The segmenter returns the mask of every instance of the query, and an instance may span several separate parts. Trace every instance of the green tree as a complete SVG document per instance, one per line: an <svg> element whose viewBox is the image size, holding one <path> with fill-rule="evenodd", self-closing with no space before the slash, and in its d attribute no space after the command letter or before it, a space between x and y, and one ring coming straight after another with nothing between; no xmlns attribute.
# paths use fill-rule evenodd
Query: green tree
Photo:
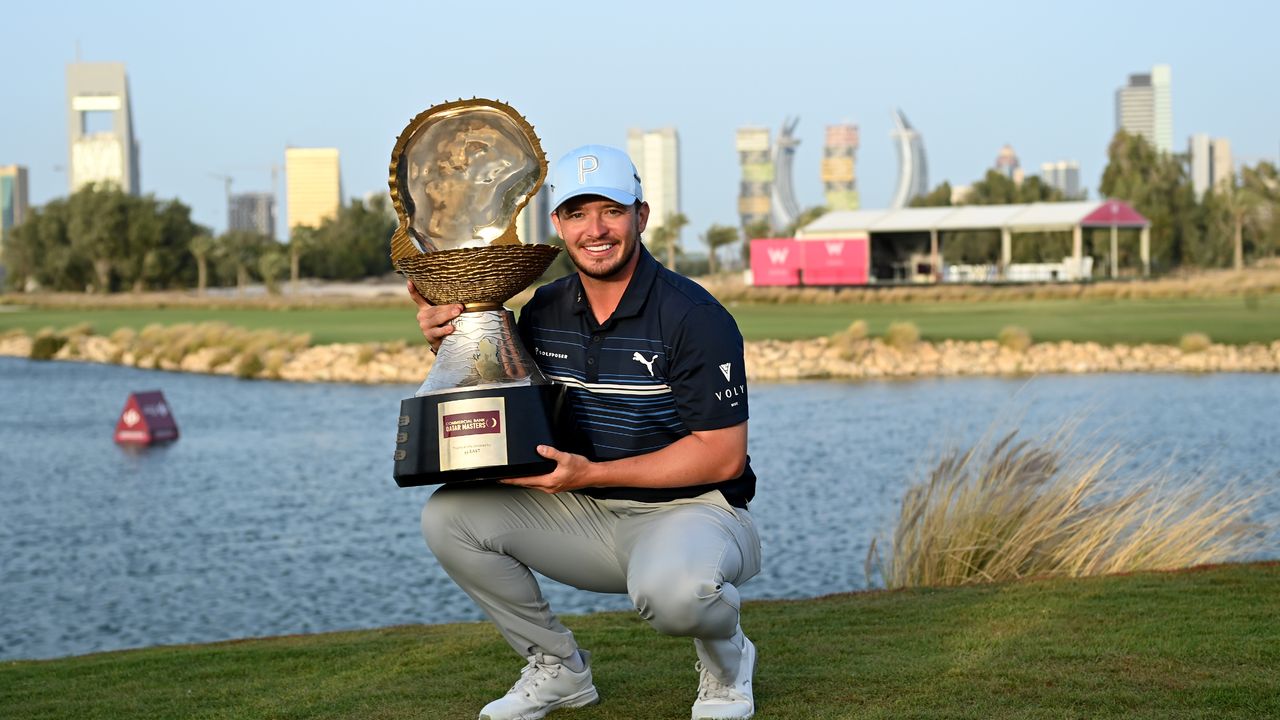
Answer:
<svg viewBox="0 0 1280 720"><path fill-rule="evenodd" d="M1185 250L1201 244L1201 213L1182 158L1166 153L1160 153L1142 137L1118 131L1107 149L1109 160L1100 184L1100 192L1103 197L1125 200L1151 221L1151 255L1153 266L1167 268L1183 263Z"/></svg>
<svg viewBox="0 0 1280 720"><path fill-rule="evenodd" d="M94 289L101 294L113 291L117 278L117 266L129 261L127 238L129 222L129 196L112 184L88 184L68 197L68 216L67 230L73 250L87 258L92 266L95 278Z"/></svg>
<svg viewBox="0 0 1280 720"><path fill-rule="evenodd" d="M184 285L196 271L186 245L199 228L190 219L190 209L178 201L157 201L153 196L133 197L110 185L87 185L66 198L55 199L33 212L6 242L11 287L22 288L30 283L54 290L82 291L90 287L102 293L124 288L171 287Z"/></svg>
<svg viewBox="0 0 1280 720"><path fill-rule="evenodd" d="M812 206L803 210L789 226L785 230L783 235L787 237L793 237L798 229L809 224L824 215L828 212L828 208L822 204L818 206Z"/></svg>
<svg viewBox="0 0 1280 720"><path fill-rule="evenodd" d="M330 279L354 279L385 274L393 271L390 259L390 240L398 222L386 212L383 198L378 198L368 205L356 199L339 209L335 217L325 219L315 230L310 247L300 255L300 272L309 276Z"/></svg>
<svg viewBox="0 0 1280 720"><path fill-rule="evenodd" d="M197 264L197 293L203 296L206 292L208 281L208 271L209 261L216 248L214 238L207 233L203 232L191 238L188 247Z"/></svg>
<svg viewBox="0 0 1280 720"><path fill-rule="evenodd" d="M156 210L156 204L153 197L139 198L126 196L126 213L123 251L114 264L119 283L137 293L145 289L148 279L157 280L161 272L160 252L163 245L163 229Z"/></svg>
<svg viewBox="0 0 1280 720"><path fill-rule="evenodd" d="M272 241L272 245L264 248L258 258L257 268L260 276L269 294L276 295L280 293L279 279L289 268L290 263L286 249Z"/></svg>
<svg viewBox="0 0 1280 720"><path fill-rule="evenodd" d="M292 228L288 244L288 251L290 267L290 283L296 292L301 275L301 266L302 258L314 250L317 244L317 229L310 226L300 225Z"/></svg>
<svg viewBox="0 0 1280 720"><path fill-rule="evenodd" d="M145 264L148 269L144 276L145 281L152 287L184 288L191 286L196 279L195 257L189 251L191 239L200 234L209 234L209 230L194 222L191 217L191 208L177 199L160 201L152 205L160 224L161 242L153 253L152 262Z"/></svg>
<svg viewBox="0 0 1280 720"><path fill-rule="evenodd" d="M1280 247L1280 175L1275 164L1263 161L1254 166L1241 168L1240 179L1242 189L1251 194L1256 203L1256 211L1251 217L1250 227L1252 231L1250 241L1252 253L1255 258L1268 257L1275 257Z"/></svg>
<svg viewBox="0 0 1280 720"><path fill-rule="evenodd" d="M666 267L675 270L677 256L680 252L679 241L680 232L689 222L687 217L682 213L669 213L661 226L648 231L648 242L652 247L665 253L666 257Z"/></svg>
<svg viewBox="0 0 1280 720"><path fill-rule="evenodd" d="M949 182L945 181L925 195L918 196L910 201L909 205L912 207L941 207L950 206L953 190Z"/></svg>
<svg viewBox="0 0 1280 720"><path fill-rule="evenodd" d="M243 294L252 279L251 269L256 268L261 257L275 242L268 237L259 233L241 230L225 232L217 241L217 256L222 264L232 270L236 279L237 292Z"/></svg>
<svg viewBox="0 0 1280 720"><path fill-rule="evenodd" d="M741 254L743 266L749 268L750 266L750 241L756 239L766 239L773 236L773 231L769 219L766 217L755 221L744 226L743 231L744 242L742 243Z"/></svg>
<svg viewBox="0 0 1280 720"><path fill-rule="evenodd" d="M739 231L736 227L713 224L704 232L703 239L709 249L708 257L709 271L713 275L717 272L717 264L716 259L719 248L740 240Z"/></svg>

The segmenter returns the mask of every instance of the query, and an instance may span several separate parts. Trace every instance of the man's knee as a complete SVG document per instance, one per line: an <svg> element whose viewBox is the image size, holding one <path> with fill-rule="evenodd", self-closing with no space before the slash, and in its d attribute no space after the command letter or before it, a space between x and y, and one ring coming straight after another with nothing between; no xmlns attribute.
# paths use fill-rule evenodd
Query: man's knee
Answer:
<svg viewBox="0 0 1280 720"><path fill-rule="evenodd" d="M629 592L637 612L657 631L667 635L709 638L714 637L729 637L737 627L740 601L737 589L731 584L708 578L657 576L648 579L634 578Z"/></svg>

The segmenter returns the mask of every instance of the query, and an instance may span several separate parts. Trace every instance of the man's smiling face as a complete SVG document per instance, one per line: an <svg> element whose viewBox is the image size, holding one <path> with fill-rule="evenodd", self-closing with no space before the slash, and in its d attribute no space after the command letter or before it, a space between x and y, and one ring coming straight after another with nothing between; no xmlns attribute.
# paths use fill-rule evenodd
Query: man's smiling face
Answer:
<svg viewBox="0 0 1280 720"><path fill-rule="evenodd" d="M571 260L583 275L597 280L609 280L623 275L634 266L641 235L646 226L649 210L647 203L628 206L600 196L586 195L567 200L552 216L553 224L564 242Z"/></svg>

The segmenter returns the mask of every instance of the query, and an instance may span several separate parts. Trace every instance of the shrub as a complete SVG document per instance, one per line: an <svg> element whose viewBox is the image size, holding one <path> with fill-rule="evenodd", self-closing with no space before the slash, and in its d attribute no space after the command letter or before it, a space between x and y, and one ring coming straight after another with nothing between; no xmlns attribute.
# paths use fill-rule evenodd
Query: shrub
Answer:
<svg viewBox="0 0 1280 720"><path fill-rule="evenodd" d="M1207 334L1198 332L1191 332L1183 335L1180 340L1179 345L1183 353L1189 354L1203 352L1211 346L1211 340Z"/></svg>
<svg viewBox="0 0 1280 720"><path fill-rule="evenodd" d="M859 319L850 324L846 330L834 334L831 338L831 346L842 359L848 360L853 358L864 345L868 334L868 324L863 320Z"/></svg>
<svg viewBox="0 0 1280 720"><path fill-rule="evenodd" d="M1114 445L1100 450L1072 439L1068 430L1038 444L1016 438L1016 430L993 442L989 438L964 452L946 452L925 481L910 488L903 501L889 559L881 565L874 541L867 557L868 578L877 565L887 587L966 584L1040 576L1081 576L1131 571L1172 569L1241 558L1261 545L1263 535L1244 520L1263 493L1244 494L1212 477L1178 478L1166 471L1134 470Z"/></svg>
<svg viewBox="0 0 1280 720"><path fill-rule="evenodd" d="M120 327L111 333L109 337L110 341L119 347L124 348L132 345L137 336L137 332L133 329L128 327Z"/></svg>
<svg viewBox="0 0 1280 720"><path fill-rule="evenodd" d="M280 378L281 372L289 356L289 351L282 348L277 348L268 351L265 355L263 373L266 377L274 379Z"/></svg>
<svg viewBox="0 0 1280 720"><path fill-rule="evenodd" d="M893 322L889 326L884 337L884 341L886 345L902 350L910 349L920 340L920 334L916 324L909 322Z"/></svg>
<svg viewBox="0 0 1280 720"><path fill-rule="evenodd" d="M95 332L91 324L87 322L82 322L65 329L60 333L67 338L93 336Z"/></svg>
<svg viewBox="0 0 1280 720"><path fill-rule="evenodd" d="M60 349L67 343L67 338L51 332L42 332L33 339L29 357L34 360L52 360Z"/></svg>
<svg viewBox="0 0 1280 720"><path fill-rule="evenodd" d="M377 343L364 343L358 346L355 359L357 364L361 366L368 364L374 357L378 349Z"/></svg>
<svg viewBox="0 0 1280 720"><path fill-rule="evenodd" d="M264 370L265 366L260 356L255 352L244 352L237 358L234 372L235 376L244 379L252 379L258 377Z"/></svg>
<svg viewBox="0 0 1280 720"><path fill-rule="evenodd" d="M1002 328L997 337L999 345L1012 351L1021 353L1028 349L1032 343L1032 339L1030 333L1026 329L1019 326L1010 325Z"/></svg>
<svg viewBox="0 0 1280 720"><path fill-rule="evenodd" d="M235 351L230 348L224 347L218 349L209 360L209 369L214 370L236 359Z"/></svg>

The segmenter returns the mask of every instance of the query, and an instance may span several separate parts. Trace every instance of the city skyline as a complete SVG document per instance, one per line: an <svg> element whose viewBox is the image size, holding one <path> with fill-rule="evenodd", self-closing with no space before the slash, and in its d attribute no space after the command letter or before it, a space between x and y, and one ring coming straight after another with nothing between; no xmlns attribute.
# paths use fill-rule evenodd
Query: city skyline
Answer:
<svg viewBox="0 0 1280 720"><path fill-rule="evenodd" d="M407 119L432 104L462 96L500 97L529 117L551 158L580 143L601 142L625 148L627 127L675 127L681 138L682 211L690 218L684 246L698 252L696 236L712 223L736 225L740 167L734 145L737 127L779 128L788 117L800 118L793 180L800 208L823 204L822 165L825 126L850 122L860 127L857 186L864 209L888 206L897 172L890 110L902 106L927 141L930 185L972 183L990 166L992 149L1012 143L1027 169L1068 157L1079 161L1081 183L1095 197L1114 123L1114 93L1131 74L1165 63L1173 69L1172 132L1175 152L1185 152L1187 137L1202 133L1229 139L1237 164L1277 158L1280 99L1256 92L1247 77L1276 66L1264 28L1276 26L1280 10L1262 2L1215 9L1226 33L1200 34L1185 21L1199 5L1150 8L1088 3L1065 10L996 3L979 7L788 7L766 33L777 42L764 42L757 20L773 5L750 3L716 9L657 2L640 14L611 8L563 9L504 8L499 14L536 41L537 51L512 42L476 54L462 33L433 36L428 54L414 42L396 42L387 30L401 20L429 13L436 27L459 27L470 17L465 9L400 2L373 3L354 13L346 3L321 2L263 7L240 2L178 8L162 15L141 2L112 7L73 2L70 9L25 4L6 11L13 28L51 28L52 32L13 32L0 49L0 63L23 70L6 76L6 111L0 119L0 164L28 167L31 203L36 206L68 192L65 68L79 60L122 63L127 69L134 134L141 148L141 191L189 204L195 220L221 232L227 219L225 186L214 175L233 177L236 191L266 191L288 145L336 147L342 154L343 186L351 197L386 189L386 166L396 134ZM1085 38L1087 49L1063 61L1048 62L1034 51L1048 36ZM608 28L607 50L583 54L562 37L591 28ZM997 48L977 47L965 38L995 28L1017 41ZM174 22L203 32L176 35L163 29ZM622 72L621 57L637 57L639 72ZM905 42L895 28L911 28L912 43ZM236 22L252 8L256 23ZM1028 62L1009 62L1008 55L1022 53ZM289 212L280 196L277 217Z"/></svg>

